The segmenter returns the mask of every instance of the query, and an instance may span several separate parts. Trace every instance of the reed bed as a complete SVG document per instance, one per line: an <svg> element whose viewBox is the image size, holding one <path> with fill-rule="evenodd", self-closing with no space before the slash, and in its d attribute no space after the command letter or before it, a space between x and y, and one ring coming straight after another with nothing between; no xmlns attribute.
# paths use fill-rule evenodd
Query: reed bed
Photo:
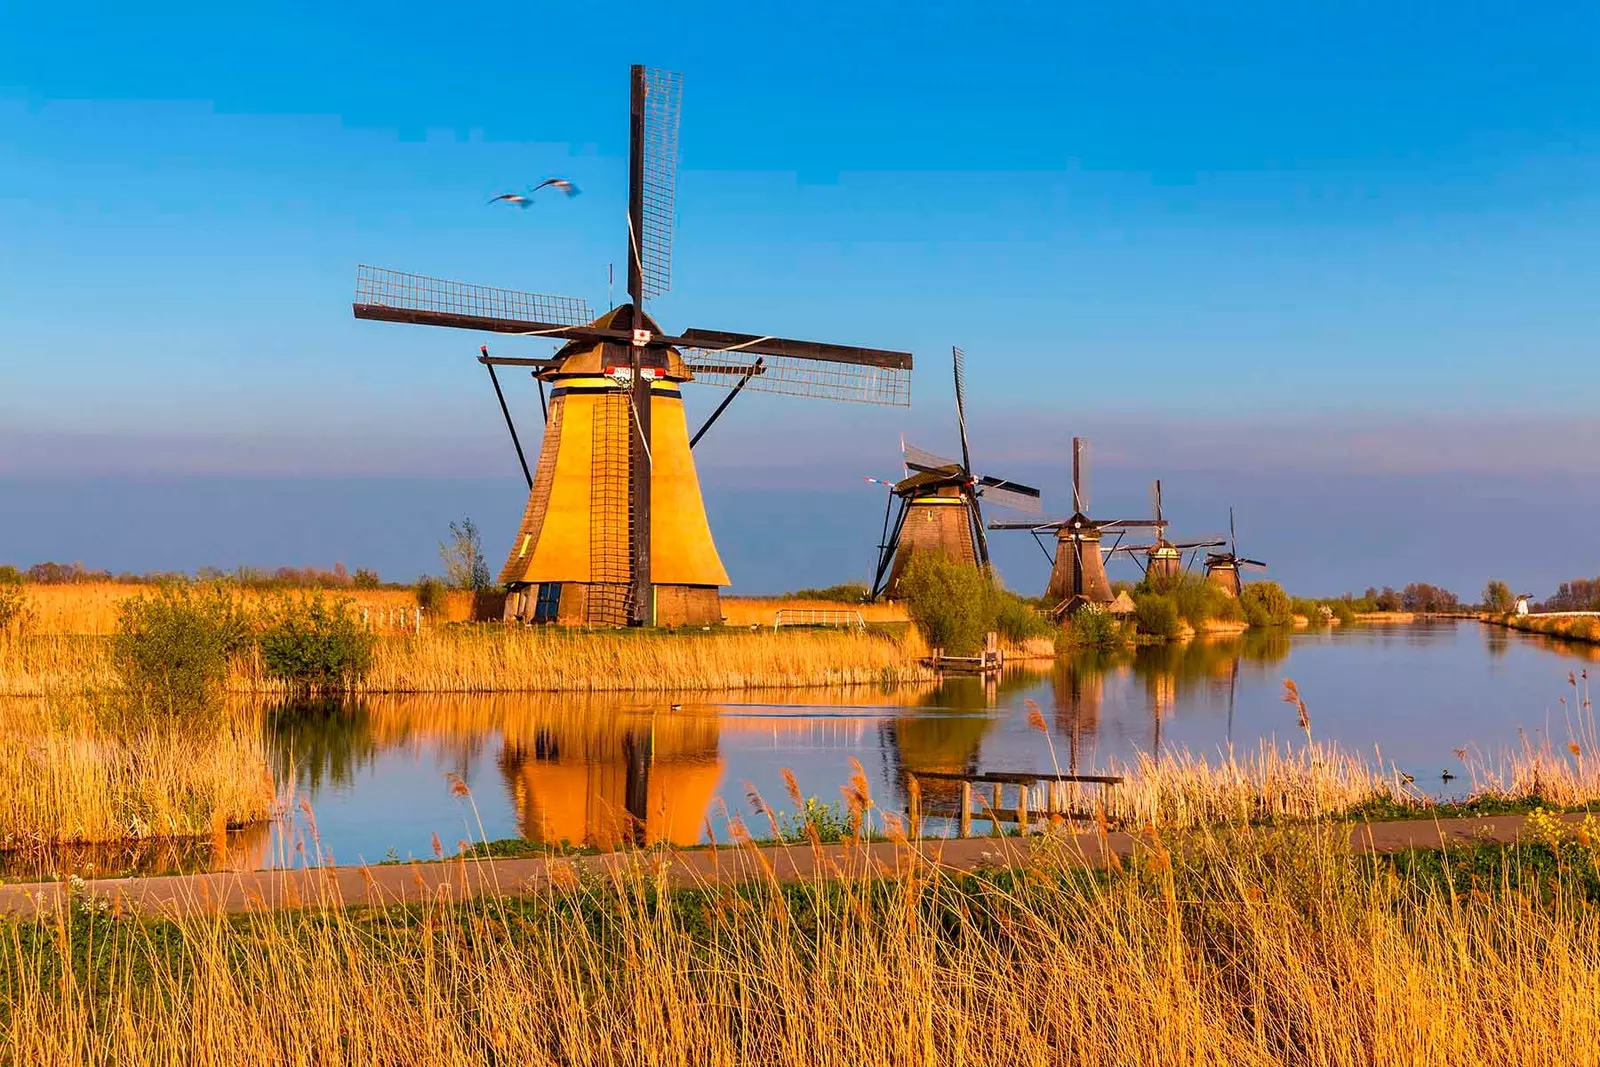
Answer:
<svg viewBox="0 0 1600 1067"><path fill-rule="evenodd" d="M743 889L669 888L645 865L588 883L571 877L538 897L377 911L286 911L162 921L120 917L112 903L84 897L50 917L0 924L0 1060L44 1064L342 1064L935 1065L1065 1064L1262 1065L1591 1065L1600 1063L1600 913L1585 900L1579 859L1536 885L1515 862L1459 894L1434 872L1351 855L1342 832L1248 831L1148 839L1136 859L1108 873L1087 872L1065 851L1041 850L1027 870L955 879L917 865L895 879L875 880L852 868L796 887L761 881Z"/></svg>
<svg viewBox="0 0 1600 1067"><path fill-rule="evenodd" d="M116 633L119 608L123 601L152 591L149 585L111 582L52 585L29 584L25 587L29 609L28 631L42 635L105 636ZM415 594L409 589L372 589L338 588L329 592L351 601L357 614L366 611L380 616L416 608ZM470 593L452 592L447 594L447 610L440 622L459 622L470 618L473 597ZM292 595L300 591L292 589L281 591L240 588L239 595L242 606L251 611L284 592Z"/></svg>
<svg viewBox="0 0 1600 1067"><path fill-rule="evenodd" d="M1600 616L1553 616L1543 617L1535 615L1523 616L1510 615L1493 620L1511 629L1574 641L1590 643L1600 643Z"/></svg>
<svg viewBox="0 0 1600 1067"><path fill-rule="evenodd" d="M0 697L39 697L54 693L108 690L120 685L120 678L112 663L107 638L52 635L20 635L0 633Z"/></svg>
<svg viewBox="0 0 1600 1067"><path fill-rule="evenodd" d="M1405 791L1404 784L1393 771L1385 773L1377 763L1328 743L1317 742L1297 747L1264 740L1254 749L1243 753L1225 752L1214 761L1182 749L1154 756L1144 752L1128 763L1112 762L1108 773L1124 775L1125 782L1105 795L1107 816L1129 826L1186 829L1210 825L1239 825L1253 822L1315 819L1344 816L1380 800L1422 808L1421 797Z"/></svg>
<svg viewBox="0 0 1600 1067"><path fill-rule="evenodd" d="M275 794L259 717L226 716L204 724L125 727L118 714L83 700L0 700L0 849L9 850L159 837L193 837L223 833L230 828L266 820L273 810Z"/></svg>
<svg viewBox="0 0 1600 1067"><path fill-rule="evenodd" d="M912 633L897 636L809 630L659 634L618 631L577 631L492 627L477 629L425 630L420 637L386 637L377 644L372 668L357 690L366 693L552 691L633 691L654 692L860 685L894 685L932 679L932 671L918 663L922 645ZM245 659L234 670L229 687L240 691L271 692L275 688L253 659Z"/></svg>

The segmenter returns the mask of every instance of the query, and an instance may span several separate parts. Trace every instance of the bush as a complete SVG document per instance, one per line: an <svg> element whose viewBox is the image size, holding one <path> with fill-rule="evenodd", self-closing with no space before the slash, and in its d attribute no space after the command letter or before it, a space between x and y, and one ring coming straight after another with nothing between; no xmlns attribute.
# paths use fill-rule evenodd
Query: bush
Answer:
<svg viewBox="0 0 1600 1067"><path fill-rule="evenodd" d="M31 612L21 573L11 566L0 567L0 635L12 630L20 632L26 628L31 618Z"/></svg>
<svg viewBox="0 0 1600 1067"><path fill-rule="evenodd" d="M258 641L267 675L284 682L296 691L321 692L349 689L363 678L372 665L375 637L362 626L348 599L342 598L329 603L320 591L295 598L284 597L268 608Z"/></svg>
<svg viewBox="0 0 1600 1067"><path fill-rule="evenodd" d="M863 582L848 582L828 587L801 589L782 595L782 599L825 601L851 603L865 603L870 593L870 588Z"/></svg>
<svg viewBox="0 0 1600 1067"><path fill-rule="evenodd" d="M442 580L429 576L422 576L415 585L415 599L418 606L430 614L442 616L446 613L448 604L448 591Z"/></svg>
<svg viewBox="0 0 1600 1067"><path fill-rule="evenodd" d="M380 577L376 571L364 568L357 568L352 578L352 584L354 588L367 590L379 588L381 584Z"/></svg>
<svg viewBox="0 0 1600 1067"><path fill-rule="evenodd" d="M1177 585L1173 586L1170 594L1176 606L1179 616L1197 631L1203 629L1205 623L1213 619L1237 620L1241 615L1236 600L1214 584L1197 575L1185 575Z"/></svg>
<svg viewBox="0 0 1600 1067"><path fill-rule="evenodd" d="M1290 598L1275 581L1258 581L1246 585L1240 595L1240 602L1246 622L1253 627L1292 626L1294 614Z"/></svg>
<svg viewBox="0 0 1600 1067"><path fill-rule="evenodd" d="M1136 601L1134 616L1138 631L1153 637L1169 640L1181 634L1181 620L1176 603L1170 595L1146 593Z"/></svg>
<svg viewBox="0 0 1600 1067"><path fill-rule="evenodd" d="M248 620L230 587L221 583L195 586L168 583L153 592L124 600L119 607L117 632L112 642L112 657L129 694L140 708L169 715L196 715L205 710L223 686L231 659L249 645L250 631Z"/></svg>
<svg viewBox="0 0 1600 1067"><path fill-rule="evenodd" d="M1032 605L1030 601L1008 590L992 589L995 617L994 629L1004 638L1013 642L1020 642L1033 638L1054 638L1058 629Z"/></svg>
<svg viewBox="0 0 1600 1067"><path fill-rule="evenodd" d="M1097 605L1089 605L1079 610L1069 618L1066 626L1068 643L1082 647L1108 648L1122 643L1124 639L1123 629L1116 616Z"/></svg>
<svg viewBox="0 0 1600 1067"><path fill-rule="evenodd" d="M1340 598L1330 602L1326 605L1331 611L1334 618L1342 625L1347 625L1356 621L1357 613L1354 603L1348 599Z"/></svg>
<svg viewBox="0 0 1600 1067"><path fill-rule="evenodd" d="M943 650L951 656L969 656L979 652L986 635L995 625L995 602L990 578L975 566L954 561L939 552L919 552L912 557L901 578L900 593L911 619L918 627L930 647Z"/></svg>

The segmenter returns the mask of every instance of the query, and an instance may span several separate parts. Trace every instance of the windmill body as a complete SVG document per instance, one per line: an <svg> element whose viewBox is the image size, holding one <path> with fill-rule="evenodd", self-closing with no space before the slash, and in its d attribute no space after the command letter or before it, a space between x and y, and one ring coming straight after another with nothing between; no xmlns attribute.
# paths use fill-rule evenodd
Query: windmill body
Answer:
<svg viewBox="0 0 1600 1067"><path fill-rule="evenodd" d="M1059 618L1090 606L1109 606L1116 600L1105 566L1106 549L1103 545L1104 531L1159 526L1158 520L1135 519L1095 520L1088 516L1088 441L1074 436L1072 443L1074 512L1070 518L1045 523L1005 522L991 524L992 529L1028 530L1036 537L1053 531L1056 541L1050 578L1045 593L1053 617Z"/></svg>
<svg viewBox="0 0 1600 1067"><path fill-rule="evenodd" d="M500 576L507 589L507 620L585 625L705 625L721 620L719 587L729 583L707 521L691 450L741 390L899 406L909 405L910 353L698 328L667 334L644 311L644 301L669 291L681 78L635 65L630 74L630 140L627 224L628 302L594 319L583 301L453 282L364 266L359 268L354 312L357 318L489 332L565 342L552 359L512 358L481 351L528 484L526 507ZM544 405L544 387L552 388L536 472L529 470L495 367L531 367ZM730 389L730 394L691 438L686 422L680 387L694 381Z"/></svg>
<svg viewBox="0 0 1600 1067"><path fill-rule="evenodd" d="M980 501L1024 512L1039 513L1039 489L993 476L976 476L972 469L964 409L964 354L959 347L952 347L957 418L962 454L960 461L938 457L901 441L906 476L892 486L885 513L883 540L879 547L871 598L897 599L909 562L919 553L936 552L965 565L988 566L989 556Z"/></svg>
<svg viewBox="0 0 1600 1067"><path fill-rule="evenodd" d="M1150 544L1120 545L1111 551L1125 553L1136 560L1142 559L1140 565L1150 586L1158 590L1169 589L1178 585L1187 569L1184 562L1186 552L1202 548L1218 547L1226 543L1221 537L1178 542L1167 539L1166 532L1169 524L1164 515L1162 500L1162 482L1158 479L1153 483L1151 496L1153 519L1151 524L1156 530L1156 537Z"/></svg>
<svg viewBox="0 0 1600 1067"><path fill-rule="evenodd" d="M1233 508L1229 508L1230 525L1227 545L1228 551L1223 553L1208 553L1205 564L1207 582L1231 597L1238 597L1242 592L1244 584L1242 574L1243 569L1266 570L1266 564L1261 561L1240 556L1237 551L1236 535Z"/></svg>
<svg viewBox="0 0 1600 1067"><path fill-rule="evenodd" d="M626 344L572 341L537 376L552 387L548 420L524 514L498 579L512 591L507 601L510 615L570 625L617 625L625 622L630 592L629 542L631 483L629 440L633 434L630 380L614 373L630 359ZM729 584L708 524L693 462L680 386L694 377L676 349L653 350L644 369L650 384L652 586L657 620L667 625L708 625L721 621L719 586ZM631 329L631 306L622 305L595 323L604 328Z"/></svg>

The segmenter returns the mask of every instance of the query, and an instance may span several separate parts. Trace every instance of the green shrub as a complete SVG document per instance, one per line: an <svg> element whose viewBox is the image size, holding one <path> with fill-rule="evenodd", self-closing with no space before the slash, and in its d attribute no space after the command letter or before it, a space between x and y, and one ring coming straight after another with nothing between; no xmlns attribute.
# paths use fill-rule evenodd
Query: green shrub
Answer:
<svg viewBox="0 0 1600 1067"><path fill-rule="evenodd" d="M0 566L0 636L12 630L20 632L26 629L33 615L23 586L23 577L14 566Z"/></svg>
<svg viewBox="0 0 1600 1067"><path fill-rule="evenodd" d="M1342 625L1352 624L1356 619L1356 610L1351 600L1340 598L1326 603L1333 613L1333 617Z"/></svg>
<svg viewBox="0 0 1600 1067"><path fill-rule="evenodd" d="M1071 615L1066 624L1066 636L1068 643L1080 647L1107 648L1121 644L1124 640L1123 627L1115 615L1096 605L1089 605Z"/></svg>
<svg viewBox="0 0 1600 1067"><path fill-rule="evenodd" d="M1176 603L1172 597L1164 594L1147 593L1136 600L1134 616L1138 631L1153 637L1170 639L1180 635L1182 623Z"/></svg>
<svg viewBox="0 0 1600 1067"><path fill-rule="evenodd" d="M1242 617L1237 601L1214 584L1196 575L1185 575L1170 593L1175 603L1179 615L1195 630L1201 630L1208 621L1215 619L1236 620Z"/></svg>
<svg viewBox="0 0 1600 1067"><path fill-rule="evenodd" d="M1054 638L1058 632L1056 627L1034 607L1030 601L1008 590L992 589L995 618L994 629L1004 638L1014 643L1036 638Z"/></svg>
<svg viewBox="0 0 1600 1067"><path fill-rule="evenodd" d="M267 675L282 681L296 691L323 692L349 689L362 679L371 667L375 638L359 621L348 599L342 598L329 602L320 591L295 597L283 597L268 607L258 641Z"/></svg>
<svg viewBox="0 0 1600 1067"><path fill-rule="evenodd" d="M778 815L780 840L788 843L804 844L814 839L819 843L827 844L840 842L851 835L851 823L849 815L840 802L826 803L815 797L807 797L802 811L794 814L782 813Z"/></svg>
<svg viewBox="0 0 1600 1067"><path fill-rule="evenodd" d="M1289 597L1275 581L1259 581L1247 584L1239 595L1246 622L1253 627L1287 626L1293 624L1293 608Z"/></svg>
<svg viewBox="0 0 1600 1067"><path fill-rule="evenodd" d="M250 624L231 587L221 583L200 586L166 583L150 593L127 599L119 606L117 632L112 642L112 657L128 693L139 708L169 715L198 715L212 705L226 678L231 659L249 645Z"/></svg>
<svg viewBox="0 0 1600 1067"><path fill-rule="evenodd" d="M995 600L990 578L975 566L954 561L939 552L919 552L912 557L901 578L899 591L912 621L916 624L930 647L943 650L951 656L975 655L982 646L986 634L995 628Z"/></svg>
<svg viewBox="0 0 1600 1067"><path fill-rule="evenodd" d="M448 589L441 580L430 576L423 576L416 584L414 592L417 605L430 614L441 615L446 614L448 603Z"/></svg>
<svg viewBox="0 0 1600 1067"><path fill-rule="evenodd" d="M1216 596L1212 618L1219 621L1234 622L1244 622L1244 613L1243 608L1238 599L1223 592L1219 589L1215 589Z"/></svg>
<svg viewBox="0 0 1600 1067"><path fill-rule="evenodd" d="M351 584L356 589L378 589L381 585L379 574L373 570L359 567L354 573Z"/></svg>
<svg viewBox="0 0 1600 1067"><path fill-rule="evenodd" d="M866 602L872 590L863 582L848 582L828 587L802 589L780 595L783 599L841 602L854 604Z"/></svg>

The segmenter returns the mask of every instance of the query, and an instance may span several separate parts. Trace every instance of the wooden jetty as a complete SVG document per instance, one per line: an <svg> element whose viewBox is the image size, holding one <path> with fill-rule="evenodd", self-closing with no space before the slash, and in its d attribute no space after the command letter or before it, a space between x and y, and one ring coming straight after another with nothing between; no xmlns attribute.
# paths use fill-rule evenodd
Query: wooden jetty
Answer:
<svg viewBox="0 0 1600 1067"><path fill-rule="evenodd" d="M911 780L909 818L912 838L920 836L922 819L926 815L957 818L959 837L970 837L974 817L994 824L997 834L1001 823L1009 822L1017 825L1019 834L1026 835L1035 816L1046 819L1052 816L1087 818L1093 814L1089 809L1073 807L1069 800L1069 785L1076 784L1098 786L1102 792L1122 783L1124 779L1120 776L1041 772L994 771L981 773L920 771L907 773ZM953 781L959 783L959 800L954 811L931 809L924 811L921 781ZM1031 795L1040 784L1045 787L1042 805L1033 805ZM1015 792L1015 802L1008 806L1005 795L1008 787Z"/></svg>

